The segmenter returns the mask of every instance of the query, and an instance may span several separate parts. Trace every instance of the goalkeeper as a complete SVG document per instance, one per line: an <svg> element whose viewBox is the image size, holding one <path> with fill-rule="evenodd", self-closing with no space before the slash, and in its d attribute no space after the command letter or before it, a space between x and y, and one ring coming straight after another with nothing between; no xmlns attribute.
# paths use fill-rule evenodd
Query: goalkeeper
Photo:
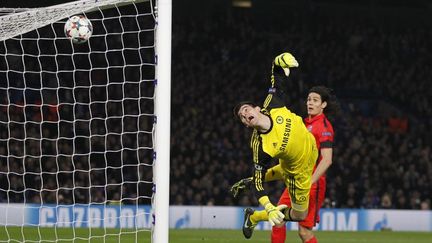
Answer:
<svg viewBox="0 0 432 243"><path fill-rule="evenodd" d="M281 88L287 80L292 68L298 67L298 61L289 53L283 53L275 58L272 65L271 86L262 108L251 102L240 102L234 109L234 113L245 126L253 129L250 145L253 153L254 173L251 179L252 187L259 202L265 209L264 211L255 211L249 208L245 209L243 233L246 238L250 238L256 225L260 221L268 220L272 226L281 225L288 221L301 221L307 216L312 174L318 155L315 139L305 126L301 117L290 111L284 104L284 94ZM283 180L291 199L291 208L284 205L276 206L270 201L264 181ZM273 160L278 159L278 164L270 168Z"/></svg>

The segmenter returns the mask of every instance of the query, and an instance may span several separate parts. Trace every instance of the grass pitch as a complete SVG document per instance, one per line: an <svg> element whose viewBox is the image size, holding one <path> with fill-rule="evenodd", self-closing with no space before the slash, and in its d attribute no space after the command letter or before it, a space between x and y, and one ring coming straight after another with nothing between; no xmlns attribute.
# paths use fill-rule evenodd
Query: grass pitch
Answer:
<svg viewBox="0 0 432 243"><path fill-rule="evenodd" d="M75 232L70 228L47 228L27 227L22 228L18 227L3 227L0 227L0 242L42 242L46 243L51 242L73 243L90 242L105 242L109 243L114 242L128 243L137 242L151 242L151 234L147 231L136 232L122 229L111 229L107 230L101 229L75 229ZM318 238L320 243L385 243L389 242L396 243L428 243L432 242L432 232L315 232ZM270 242L270 231L256 231L250 240L245 240L240 230L170 230L170 243L223 243L252 242ZM287 242L292 242L301 243L295 231L289 231L287 234Z"/></svg>

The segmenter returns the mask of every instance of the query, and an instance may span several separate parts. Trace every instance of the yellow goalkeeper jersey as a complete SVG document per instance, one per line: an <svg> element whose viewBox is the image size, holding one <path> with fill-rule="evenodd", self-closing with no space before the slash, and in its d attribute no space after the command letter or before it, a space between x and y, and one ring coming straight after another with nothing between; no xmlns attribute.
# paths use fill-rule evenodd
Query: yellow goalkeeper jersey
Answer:
<svg viewBox="0 0 432 243"><path fill-rule="evenodd" d="M314 164L305 163L305 157L311 156L312 150L316 149L315 137L309 132L303 122L302 118L289 110L285 105L283 101L283 93L273 84L265 101L261 112L269 116L271 120L271 128L263 134L254 129L251 139L251 145L253 152L253 159L255 166L255 188L258 198L267 194L264 189L263 183L267 169L273 164L275 159L278 159L284 174L291 176L304 173L306 171L312 171ZM282 75L275 73L275 77L279 77L279 79L284 79Z"/></svg>

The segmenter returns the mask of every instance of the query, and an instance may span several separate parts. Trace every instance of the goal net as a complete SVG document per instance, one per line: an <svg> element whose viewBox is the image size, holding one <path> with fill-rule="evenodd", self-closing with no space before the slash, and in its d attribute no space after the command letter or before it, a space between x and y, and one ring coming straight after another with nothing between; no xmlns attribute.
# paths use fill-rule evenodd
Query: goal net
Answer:
<svg viewBox="0 0 432 243"><path fill-rule="evenodd" d="M168 242L169 129L170 77L170 20L160 19L162 15L171 16L170 0L83 0L53 6L29 9L0 9L0 238L0 242L151 242ZM65 22L74 15L82 15L88 18L93 26L93 34L87 42L75 45L64 33ZM158 42L165 43L163 48Z"/></svg>

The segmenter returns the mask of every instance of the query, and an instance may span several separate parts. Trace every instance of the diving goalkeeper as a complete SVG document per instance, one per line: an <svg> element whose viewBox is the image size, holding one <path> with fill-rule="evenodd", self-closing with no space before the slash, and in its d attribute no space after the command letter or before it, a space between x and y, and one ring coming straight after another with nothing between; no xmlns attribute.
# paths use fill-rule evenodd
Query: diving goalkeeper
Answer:
<svg viewBox="0 0 432 243"><path fill-rule="evenodd" d="M281 225L288 221L301 221L307 216L312 173L318 156L318 152L314 136L306 128L301 117L290 111L284 104L284 94L281 88L285 82L288 82L288 77L292 68L298 67L298 61L289 53L283 53L275 58L272 64L271 86L262 108L252 102L240 102L234 109L234 113L245 126L253 129L250 145L253 153L254 173L252 179L252 188L260 204L264 207L265 211L254 211L248 207L245 211L243 233L246 238L250 238L256 225L260 221L268 220L272 226ZM265 183L274 180L283 180L291 199L291 208L284 205L275 206L269 199ZM275 158L279 162L276 166L270 167Z"/></svg>

